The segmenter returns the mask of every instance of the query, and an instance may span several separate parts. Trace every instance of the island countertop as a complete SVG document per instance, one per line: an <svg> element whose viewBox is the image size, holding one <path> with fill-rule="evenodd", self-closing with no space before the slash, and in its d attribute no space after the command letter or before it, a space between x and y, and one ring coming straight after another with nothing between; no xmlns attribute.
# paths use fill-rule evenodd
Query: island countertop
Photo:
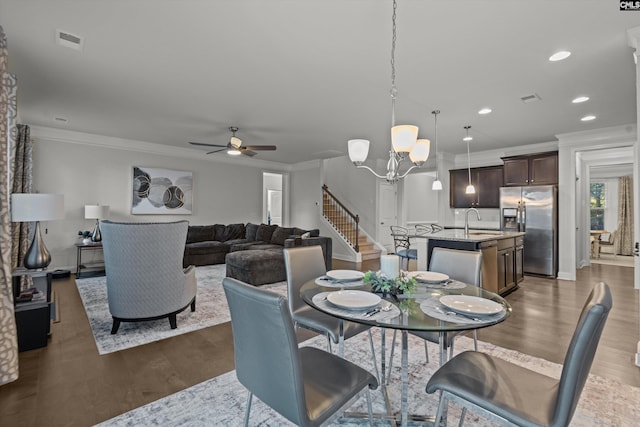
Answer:
<svg viewBox="0 0 640 427"><path fill-rule="evenodd" d="M482 242L524 236L525 232L498 231L496 230L481 230L475 229L469 230L469 234L465 234L463 229L446 229L441 231L429 234L424 236L425 238L437 240L445 240L467 242Z"/></svg>

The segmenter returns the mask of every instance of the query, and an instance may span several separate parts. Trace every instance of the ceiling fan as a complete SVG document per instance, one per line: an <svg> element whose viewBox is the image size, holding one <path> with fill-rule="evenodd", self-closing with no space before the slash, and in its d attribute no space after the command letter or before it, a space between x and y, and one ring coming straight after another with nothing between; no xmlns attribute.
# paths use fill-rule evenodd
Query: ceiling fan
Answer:
<svg viewBox="0 0 640 427"><path fill-rule="evenodd" d="M229 141L226 145L213 144L193 142L188 142L193 145L213 147L220 147L222 148L205 153L210 154L226 150L229 155L238 155L242 154L251 157L255 156L257 153L254 151L271 151L276 150L276 146L272 145L253 145L243 146L241 140L234 135L240 128L232 126L228 129L233 133Z"/></svg>

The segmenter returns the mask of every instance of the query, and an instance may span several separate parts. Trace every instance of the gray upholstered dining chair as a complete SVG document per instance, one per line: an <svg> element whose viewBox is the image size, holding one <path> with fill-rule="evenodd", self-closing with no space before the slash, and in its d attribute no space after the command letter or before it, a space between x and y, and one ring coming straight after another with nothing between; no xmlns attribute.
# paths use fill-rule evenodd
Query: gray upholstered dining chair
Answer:
<svg viewBox="0 0 640 427"><path fill-rule="evenodd" d="M194 265L184 269L182 265L188 225L188 221L181 221L165 223L125 223L104 220L100 222L105 265L109 310L113 319L111 334L116 334L121 322L143 321L169 318L171 330L177 327L177 314L191 305L191 311L195 311L197 284Z"/></svg>
<svg viewBox="0 0 640 427"><path fill-rule="evenodd" d="M298 347L293 321L284 297L231 278L224 278L223 285L231 316L236 374L240 383L249 390L243 425L248 426L253 395L298 426L316 426L326 424L337 418L364 393L367 400L370 426L372 423L372 410L369 389L376 389L378 385L376 378L364 369L335 355L313 347Z"/></svg>
<svg viewBox="0 0 640 427"><path fill-rule="evenodd" d="M295 326L304 328L327 336L327 351L332 352L331 342L339 343L341 338L345 340L367 330L369 337L373 365L377 374L377 366L374 347L371 332L371 326L349 321L345 321L316 310L303 301L300 295L300 290L303 284L318 277L323 276L326 272L326 268L322 248L318 246L310 246L306 247L284 248L284 255L288 292L288 304Z"/></svg>
<svg viewBox="0 0 640 427"><path fill-rule="evenodd" d="M410 269L409 268L409 264L410 260L417 260L417 249L410 249L410 240L408 234L408 229L405 227L394 225L395 226L390 226L391 234L394 241L394 253L401 258L401 264L406 259L406 270Z"/></svg>
<svg viewBox="0 0 640 427"><path fill-rule="evenodd" d="M437 247L433 249L429 264L429 270L446 274L452 279L474 285L478 287L482 287L482 252L458 250ZM425 339L425 353L428 362L429 359L427 345L426 341L439 343L439 334L435 332L423 331L414 331L410 333ZM447 332L445 335L446 344L449 349L449 358L453 355L454 340L456 336L465 332ZM477 332L473 329L474 348L477 352Z"/></svg>
<svg viewBox="0 0 640 427"><path fill-rule="evenodd" d="M460 425L463 422L467 407L505 425L513 425L529 427L557 427L569 425L575 411L581 393L589 373L606 320L612 306L612 298L610 290L605 283L598 283L594 287L584 306L568 348L564 361L561 376L558 380L490 355L473 351L467 351L459 354L438 369L428 381L426 388L427 393L441 392L440 400L435 425L439 425L448 401L453 401L463 406L463 410Z"/></svg>

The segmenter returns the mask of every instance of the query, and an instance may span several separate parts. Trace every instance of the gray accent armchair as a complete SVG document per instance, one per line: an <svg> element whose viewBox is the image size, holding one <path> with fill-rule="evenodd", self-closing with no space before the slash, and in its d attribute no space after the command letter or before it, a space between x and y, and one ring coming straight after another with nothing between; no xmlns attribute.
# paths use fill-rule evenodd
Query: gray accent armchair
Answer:
<svg viewBox="0 0 640 427"><path fill-rule="evenodd" d="M180 221L168 223L120 223L104 220L100 225L102 231L109 309L113 319L111 334L116 334L121 322L147 321L168 317L171 329L177 328L176 314L189 307L195 312L197 285L194 266L190 266L184 270L182 266L188 221Z"/></svg>
<svg viewBox="0 0 640 427"><path fill-rule="evenodd" d="M490 355L473 351L466 351L453 358L432 375L426 386L426 393L442 392L435 424L439 426L449 400L464 406L460 424L462 425L467 407L504 425L514 425L526 427L560 427L568 426L572 418L593 361L602 332L612 305L612 296L606 283L598 283L593 289L584 306L566 354L560 379L558 380Z"/></svg>
<svg viewBox="0 0 640 427"><path fill-rule="evenodd" d="M372 411L369 389L376 389L378 385L376 378L364 369L344 359L316 348L308 347L299 348L292 318L285 298L277 294L257 288L232 278L224 278L223 285L230 311L234 343L236 374L239 381L249 391L244 423L246 427L250 416L251 402L254 395L287 419L299 426L313 426L326 425L337 417L363 394L367 397L369 422L372 426Z"/></svg>

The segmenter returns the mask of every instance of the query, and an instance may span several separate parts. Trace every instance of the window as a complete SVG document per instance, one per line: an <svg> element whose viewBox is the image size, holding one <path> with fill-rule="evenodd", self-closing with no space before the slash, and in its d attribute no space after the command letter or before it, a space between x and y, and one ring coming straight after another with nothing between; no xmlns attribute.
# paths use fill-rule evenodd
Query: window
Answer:
<svg viewBox="0 0 640 427"><path fill-rule="evenodd" d="M604 230L604 223L606 203L606 199L605 184L602 182L590 184L590 230Z"/></svg>

